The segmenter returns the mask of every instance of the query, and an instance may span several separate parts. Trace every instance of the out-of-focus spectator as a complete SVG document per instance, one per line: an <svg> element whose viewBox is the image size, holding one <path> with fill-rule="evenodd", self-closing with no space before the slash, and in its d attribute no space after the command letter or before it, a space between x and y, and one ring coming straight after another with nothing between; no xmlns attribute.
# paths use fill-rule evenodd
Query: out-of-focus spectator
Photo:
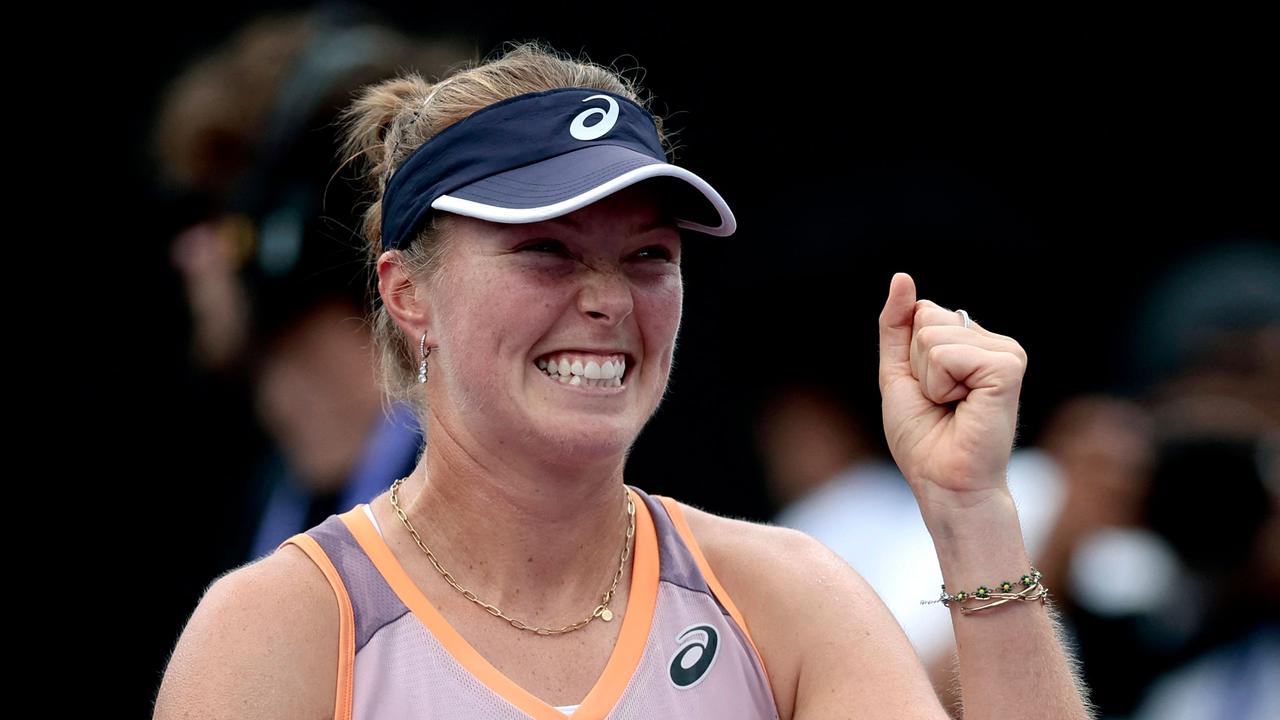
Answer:
<svg viewBox="0 0 1280 720"><path fill-rule="evenodd" d="M1280 247L1272 241L1225 242L1180 261L1151 289L1137 316L1131 357L1154 432L1152 471L1139 507L1143 527L1085 544L1071 557L1075 621L1085 672L1098 704L1108 718L1261 718L1275 715L1276 627L1280 620L1280 553L1277 542L1280 427ZM1116 560L1127 552L1134 557L1127 564Z"/></svg>
<svg viewBox="0 0 1280 720"><path fill-rule="evenodd" d="M338 158L337 116L357 88L410 67L437 77L476 56L472 42L455 37L411 38L387 27L358 4L333 3L306 11L265 15L247 24L221 47L191 65L169 85L156 121L153 147L166 192L190 211L189 225L177 234L171 246L172 263L181 275L191 313L190 360L209 382L227 389L223 408L204 404L201 410L260 428L266 449L242 494L242 517L226 519L213 542L224 548L216 573L271 552L285 538L384 490L382 479L414 466L423 441L412 411L386 400L377 389L369 329L363 325L364 305L376 295L365 285L367 253L355 227L361 214L358 185L343 173L350 159ZM242 385L251 402L232 403ZM208 454L215 450L211 444L195 451Z"/></svg>
<svg viewBox="0 0 1280 720"><path fill-rule="evenodd" d="M1063 502L1037 567L1049 577L1055 577L1054 597L1070 618L1074 605L1083 602L1112 613L1140 611L1153 601L1153 594L1167 590L1172 578L1172 550L1145 527L1143 504L1147 495L1155 450L1154 422L1143 405L1127 399L1100 394L1072 397L1053 410L1035 443L1056 462L1065 479ZM1078 561L1084 549L1090 559L1088 574L1080 575ZM1135 582L1114 582L1117 575L1129 575Z"/></svg>

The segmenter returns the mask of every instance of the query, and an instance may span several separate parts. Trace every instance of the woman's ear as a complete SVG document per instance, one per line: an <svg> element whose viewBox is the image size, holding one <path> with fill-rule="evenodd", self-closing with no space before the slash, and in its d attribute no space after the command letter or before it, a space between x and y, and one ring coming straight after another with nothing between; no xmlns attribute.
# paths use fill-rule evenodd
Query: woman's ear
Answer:
<svg viewBox="0 0 1280 720"><path fill-rule="evenodd" d="M433 328L431 299L427 285L421 278L413 276L405 265L402 253L398 250L383 252L377 261L378 287L383 305L396 323L407 336L416 339ZM427 345L434 345L429 335Z"/></svg>

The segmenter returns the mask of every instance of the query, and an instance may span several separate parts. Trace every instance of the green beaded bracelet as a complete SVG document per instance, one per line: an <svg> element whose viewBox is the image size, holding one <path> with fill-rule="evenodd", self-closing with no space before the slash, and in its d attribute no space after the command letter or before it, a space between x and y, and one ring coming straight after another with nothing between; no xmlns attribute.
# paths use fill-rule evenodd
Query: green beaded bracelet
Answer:
<svg viewBox="0 0 1280 720"><path fill-rule="evenodd" d="M1030 572L1021 576L1018 582L1023 586L1023 590L1016 593L1012 592L1015 583L1006 580L998 584L998 592L984 585L971 592L962 591L952 594L947 593L945 584L941 585L942 593L937 600L921 600L922 604L940 602L948 608L953 602L959 605L969 600L992 600L996 601L977 607L960 607L962 614L995 606L1013 600L1025 601L1042 600L1047 594L1047 590L1041 582L1042 573L1033 566Z"/></svg>

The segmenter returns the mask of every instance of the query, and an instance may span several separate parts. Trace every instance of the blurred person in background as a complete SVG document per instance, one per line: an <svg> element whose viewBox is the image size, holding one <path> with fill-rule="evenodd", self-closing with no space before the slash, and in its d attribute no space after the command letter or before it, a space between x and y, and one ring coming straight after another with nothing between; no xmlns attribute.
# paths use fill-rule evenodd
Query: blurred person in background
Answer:
<svg viewBox="0 0 1280 720"><path fill-rule="evenodd" d="M1224 242L1179 262L1156 281L1134 315L1133 345L1125 350L1133 365L1129 399L1097 393L1070 399L1053 412L1037 441L1063 472L1065 497L1041 560L1043 569L1064 579L1055 589L1096 704L1105 718L1272 718L1276 704L1276 666L1275 622L1280 600L1276 579L1276 445L1280 424L1280 247L1265 241Z"/></svg>
<svg viewBox="0 0 1280 720"><path fill-rule="evenodd" d="M247 24L221 47L189 66L168 88L154 126L154 152L166 191L192 218L173 240L170 258L182 278L191 316L190 360L214 389L209 394L231 423L257 426L265 448L243 502L243 517L225 520L231 536L216 539L225 548L219 571L271 552L282 540L342 509L371 498L380 490L382 476L414 467L423 439L414 414L401 404L384 407L376 382L370 332L362 320L369 293L357 227L356 189L338 157L335 117L357 87L412 65L438 75L474 54L470 43L457 38L413 39L384 27L361 6L335 3L300 12L266 15ZM249 399L248 407L232 405L241 385ZM233 442L228 452L242 451L243 444Z"/></svg>
<svg viewBox="0 0 1280 720"><path fill-rule="evenodd" d="M1164 436L1146 513L1153 528L1172 548L1177 558L1172 581L1164 585L1141 620L1141 642L1113 650L1131 655L1135 647L1156 655L1162 672L1138 694L1142 698L1133 717L1138 720L1271 719L1280 705L1280 474L1280 427L1244 405L1235 407L1223 397L1185 397L1159 410ZM1137 583L1142 577L1111 577L1112 583ZM1257 423L1247 430L1242 423Z"/></svg>
<svg viewBox="0 0 1280 720"><path fill-rule="evenodd" d="M1160 676L1139 690L1134 719L1272 718L1280 704L1280 513L1280 281L1280 244L1260 238L1223 242L1179 262L1156 283L1141 311L1135 336L1137 369L1148 382L1147 401L1156 423L1157 453L1149 491L1143 506L1146 522L1176 556L1169 583L1154 588L1149 608L1132 620L1133 638L1128 648L1082 645L1086 659L1107 652L1131 654L1136 648L1157 658ZM1112 585L1143 585L1146 578L1111 577ZM1112 640L1116 633L1098 632L1093 635Z"/></svg>

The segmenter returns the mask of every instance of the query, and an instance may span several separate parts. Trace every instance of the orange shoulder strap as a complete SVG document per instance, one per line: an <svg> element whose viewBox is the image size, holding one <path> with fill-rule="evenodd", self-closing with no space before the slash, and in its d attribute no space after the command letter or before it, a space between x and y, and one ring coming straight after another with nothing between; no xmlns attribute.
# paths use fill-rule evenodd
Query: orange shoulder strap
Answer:
<svg viewBox="0 0 1280 720"><path fill-rule="evenodd" d="M355 638L354 615L350 598L341 577L331 560L316 540L305 533L298 533L281 543L278 549L292 543L306 553L325 575L334 591L338 604L340 616L339 646L334 720L349 720L352 716L352 692L354 680Z"/></svg>

